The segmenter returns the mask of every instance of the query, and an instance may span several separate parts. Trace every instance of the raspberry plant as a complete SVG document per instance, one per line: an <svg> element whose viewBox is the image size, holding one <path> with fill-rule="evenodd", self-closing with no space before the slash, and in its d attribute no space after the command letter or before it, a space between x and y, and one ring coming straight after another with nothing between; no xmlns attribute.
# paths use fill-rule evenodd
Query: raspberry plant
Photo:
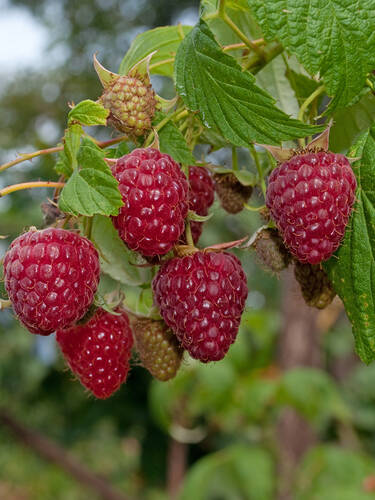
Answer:
<svg viewBox="0 0 375 500"><path fill-rule="evenodd" d="M9 296L1 300L1 307L12 306L16 315L31 332L46 335L58 330L57 339L72 369L97 397L108 397L126 378L132 340L128 319L119 331L118 306L130 312L141 363L159 379L165 380L179 368L183 349L202 362L222 360L236 337L251 280L243 271L239 257L245 262L252 247L258 254L260 262L277 274L294 260L303 295L311 306L324 307L338 293L352 324L358 354L366 364L375 358L373 219L375 215L372 179L375 173L375 116L359 117L365 105L374 99L375 33L375 8L370 0L363 0L359 6L338 0L330 2L255 0L202 0L199 21L195 26L165 26L137 35L116 73L103 67L94 56L94 67L104 91L70 106L64 138L55 147L22 156L0 166L0 172L39 155L57 154L55 168L56 179L9 185L0 191L0 197L25 188L53 187L50 209L44 204L50 229L28 230L11 245L4 259L5 286ZM225 210L254 218L270 209L264 227L236 242L211 242L208 248L196 248L207 219L215 215L212 205L214 188ZM159 74L174 81L175 95L169 100L155 94L150 76ZM232 165L218 165L206 154L224 148L232 153ZM99 276L98 255L102 275L110 276L114 287L103 297L96 293ZM130 286L139 289L139 304L127 302L126 291ZM108 139L98 141L94 127L107 127ZM97 362L103 351L110 354L105 368ZM110 366L120 372L113 384ZM311 274L318 280L315 287L307 279ZM93 378L107 388L97 390ZM141 324L150 325L148 338ZM86 365L82 368L75 363L78 358ZM105 320L106 326L101 333L100 322ZM103 367L106 383L99 377ZM329 297L321 301L321 290ZM351 119L340 120L343 113Z"/></svg>

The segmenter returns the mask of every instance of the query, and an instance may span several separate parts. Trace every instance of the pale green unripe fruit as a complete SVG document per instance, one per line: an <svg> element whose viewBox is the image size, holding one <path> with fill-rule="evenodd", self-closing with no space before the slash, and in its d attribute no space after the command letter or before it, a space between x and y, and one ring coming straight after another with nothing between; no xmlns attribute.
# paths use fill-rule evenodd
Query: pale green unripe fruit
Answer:
<svg viewBox="0 0 375 500"><path fill-rule="evenodd" d="M157 103L154 92L150 84L146 83L141 79L133 76L119 76L107 87L101 97L101 101L104 107L110 111L108 122L121 132L136 136L140 136L150 129L153 117L155 113Z"/></svg>
<svg viewBox="0 0 375 500"><path fill-rule="evenodd" d="M163 321L147 319L139 319L132 325L134 334L135 346L143 366L157 379L161 381L167 381L175 376L180 366L183 353L183 349L180 345L174 333L167 326Z"/></svg>

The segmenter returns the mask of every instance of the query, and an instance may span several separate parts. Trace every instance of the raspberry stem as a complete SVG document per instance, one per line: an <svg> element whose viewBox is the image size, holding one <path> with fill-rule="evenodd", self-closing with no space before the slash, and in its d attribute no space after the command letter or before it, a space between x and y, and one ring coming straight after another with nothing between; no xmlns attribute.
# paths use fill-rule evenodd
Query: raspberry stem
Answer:
<svg viewBox="0 0 375 500"><path fill-rule="evenodd" d="M315 90L302 104L299 111L298 116L298 120L303 121L303 117L306 110L311 103L325 90L325 87L326 86L322 85L316 89Z"/></svg>
<svg viewBox="0 0 375 500"><path fill-rule="evenodd" d="M261 187L264 198L266 198L266 186L264 178L264 173L262 167L260 163L258 154L253 144L250 144L249 148L253 158L256 165L257 171L259 176L260 182Z"/></svg>
<svg viewBox="0 0 375 500"><path fill-rule="evenodd" d="M39 156L53 153L58 152L63 150L63 146L58 146L52 148L41 150L36 151L31 153L23 154L22 154L17 158L0 166L0 172L5 170L13 166L25 161L30 160L34 158Z"/></svg>
<svg viewBox="0 0 375 500"><path fill-rule="evenodd" d="M143 146L144 148L149 147L155 135L155 134L154 130L159 131L170 121L172 120L172 119L177 121L184 117L188 115L188 111L186 109L181 111L181 109L179 109L167 116L156 125L147 138Z"/></svg>
<svg viewBox="0 0 375 500"><path fill-rule="evenodd" d="M236 49L246 48L246 44L242 42L240 43L232 44L221 47L224 52L232 50L238 50ZM264 38L258 38L260 39L252 40L252 43L257 46L260 46L265 44L265 42Z"/></svg>
<svg viewBox="0 0 375 500"><path fill-rule="evenodd" d="M256 207L251 206L246 203L244 203L244 208L249 211L252 211L257 212L261 211L265 209L266 205L263 205Z"/></svg>
<svg viewBox="0 0 375 500"><path fill-rule="evenodd" d="M0 190L0 197L3 197L10 193L15 192L20 190L36 188L41 187L54 187L61 188L65 186L65 183L61 182L43 181L37 181L33 182L29 182L11 185L4 188Z"/></svg>
<svg viewBox="0 0 375 500"><path fill-rule="evenodd" d="M222 15L218 14L222 19L242 41L246 46L250 49L262 60L264 59L264 53L262 49L258 45L253 43L253 41L249 40L244 34L232 20L226 12L224 11ZM221 4L225 4L225 0L221 0Z"/></svg>
<svg viewBox="0 0 375 500"><path fill-rule="evenodd" d="M238 161L237 148L234 146L232 146L232 170L234 171L238 171Z"/></svg>
<svg viewBox="0 0 375 500"><path fill-rule="evenodd" d="M11 306L12 305L10 300L0 299L0 310L7 309L5 308L10 308Z"/></svg>
<svg viewBox="0 0 375 500"><path fill-rule="evenodd" d="M194 243L192 235L190 221L186 221L185 232L186 241L188 246L194 247Z"/></svg>
<svg viewBox="0 0 375 500"><path fill-rule="evenodd" d="M57 146L54 147L25 154L21 154L18 158L9 162L0 165L0 172L5 170L13 166L32 159L43 155L52 154L58 152L63 151L64 146ZM124 135L105 141L97 141L94 137L85 134L102 149L114 144L121 142L128 139L128 137Z"/></svg>

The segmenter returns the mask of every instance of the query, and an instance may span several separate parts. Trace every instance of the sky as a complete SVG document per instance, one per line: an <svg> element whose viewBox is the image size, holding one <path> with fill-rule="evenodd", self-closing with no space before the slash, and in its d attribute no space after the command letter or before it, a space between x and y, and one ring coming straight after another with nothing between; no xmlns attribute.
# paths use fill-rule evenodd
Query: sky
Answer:
<svg viewBox="0 0 375 500"><path fill-rule="evenodd" d="M10 6L7 0L0 0L0 64L1 70L0 85L2 77L16 73L21 68L33 66L40 67L43 62L43 55L47 47L48 41L48 31L28 10L21 7ZM198 9L194 8L189 8L182 11L177 18L173 20L173 24L180 23L194 25L198 18Z"/></svg>
<svg viewBox="0 0 375 500"><path fill-rule="evenodd" d="M21 67L33 65L40 65L42 59L41 56L47 44L47 29L41 24L25 9L17 7L8 7L6 0L0 0L0 60L1 74L14 73Z"/></svg>

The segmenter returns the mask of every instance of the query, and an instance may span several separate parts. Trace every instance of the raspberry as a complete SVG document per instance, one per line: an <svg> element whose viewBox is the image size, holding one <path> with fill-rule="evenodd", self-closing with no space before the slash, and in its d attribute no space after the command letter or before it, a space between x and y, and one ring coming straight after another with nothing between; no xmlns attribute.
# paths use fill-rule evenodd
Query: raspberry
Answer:
<svg viewBox="0 0 375 500"><path fill-rule="evenodd" d="M331 303L336 294L326 273L321 269L319 265L304 264L296 261L294 270L296 279L300 286L303 297L307 305L321 309L323 309Z"/></svg>
<svg viewBox="0 0 375 500"><path fill-rule="evenodd" d="M189 197L189 208L201 216L207 216L209 207L213 204L214 198L214 185L209 171L205 167L189 166L189 182L190 186ZM203 222L195 221L191 221L190 223L194 244L198 241L202 232Z"/></svg>
<svg viewBox="0 0 375 500"><path fill-rule="evenodd" d="M180 366L183 353L183 350L176 337L163 321L158 321L147 319L139 319L133 325L133 329L136 347L143 365L155 378L161 381L167 381L175 376Z"/></svg>
<svg viewBox="0 0 375 500"><path fill-rule="evenodd" d="M290 254L284 245L282 239L276 229L262 229L257 235L253 244L258 258L261 264L268 270L274 273L279 273L288 266L291 260L291 256Z"/></svg>
<svg viewBox="0 0 375 500"><path fill-rule="evenodd" d="M56 339L67 362L72 371L79 377L81 383L98 398L105 399L112 395L126 379L129 369L129 362L133 340L127 314L123 311L120 316L112 314L99 308L91 319L85 325L77 325L68 329L57 330Z"/></svg>
<svg viewBox="0 0 375 500"><path fill-rule="evenodd" d="M150 84L143 79L130 76L119 76L107 87L101 97L104 108L111 110L108 120L116 129L122 132L140 136L150 129L153 116L154 116L157 102L155 97L155 93Z"/></svg>
<svg viewBox="0 0 375 500"><path fill-rule="evenodd" d="M178 165L170 156L152 148L137 149L119 159L113 168L113 174L119 182L119 187L124 203L118 216L113 217L114 224L117 229L122 240L126 243L128 247L146 256L162 255L167 253L178 241L184 230L184 221L188 211L188 183L186 177Z"/></svg>
<svg viewBox="0 0 375 500"><path fill-rule="evenodd" d="M33 333L44 335L49 335L57 329L68 327L77 321L86 313L92 302L98 285L100 271L98 253L90 241L76 234L63 229L48 228L40 231L33 229L14 240L4 258L4 267L5 287L8 293L15 312L22 323Z"/></svg>
<svg viewBox="0 0 375 500"><path fill-rule="evenodd" d="M230 346L235 340L238 330L248 291L246 283L246 278L240 262L235 256L225 252L208 252L198 251L194 254L172 259L163 264L153 281L154 299L165 322L175 333L185 349L187 349L191 356L204 362L220 360L224 357Z"/></svg>
<svg viewBox="0 0 375 500"><path fill-rule="evenodd" d="M230 173L226 174L214 174L215 189L220 200L222 206L229 214L236 214L242 211L244 203L247 203L252 193L253 188L250 186L245 186L240 183L234 174Z"/></svg>
<svg viewBox="0 0 375 500"><path fill-rule="evenodd" d="M303 263L317 264L329 258L340 244L355 200L356 180L348 160L343 155L322 151L297 154L277 167L270 175L266 199L266 203L283 237L285 243L296 258Z"/></svg>

